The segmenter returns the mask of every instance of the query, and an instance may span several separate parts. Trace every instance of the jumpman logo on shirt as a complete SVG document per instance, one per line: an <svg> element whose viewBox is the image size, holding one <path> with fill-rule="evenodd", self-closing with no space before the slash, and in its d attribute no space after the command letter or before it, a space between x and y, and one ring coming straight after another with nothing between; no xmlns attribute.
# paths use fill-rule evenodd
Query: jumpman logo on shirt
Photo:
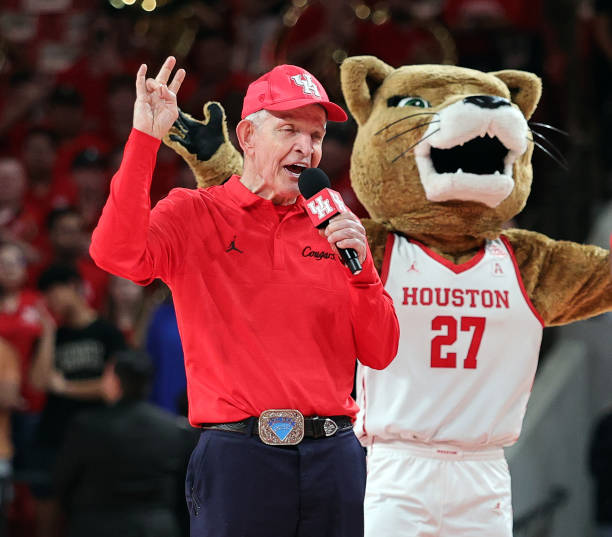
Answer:
<svg viewBox="0 0 612 537"><path fill-rule="evenodd" d="M232 250L236 251L240 253L244 253L244 252L237 248L235 244L236 236L235 234L229 245L227 249L226 248L226 253L232 251Z"/></svg>

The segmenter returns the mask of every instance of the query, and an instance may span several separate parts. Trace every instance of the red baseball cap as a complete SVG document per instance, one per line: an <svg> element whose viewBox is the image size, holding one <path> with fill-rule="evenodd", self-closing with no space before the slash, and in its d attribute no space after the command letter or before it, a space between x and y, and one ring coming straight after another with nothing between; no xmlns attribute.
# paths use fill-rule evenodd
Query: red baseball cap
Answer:
<svg viewBox="0 0 612 537"><path fill-rule="evenodd" d="M311 73L297 66L284 64L276 67L253 82L249 85L243 102L242 119L251 114L263 109L274 111L290 110L311 104L319 104L324 107L327 112L328 120L342 122L348 120L347 115L341 107L329 101L328 97L322 85Z"/></svg>

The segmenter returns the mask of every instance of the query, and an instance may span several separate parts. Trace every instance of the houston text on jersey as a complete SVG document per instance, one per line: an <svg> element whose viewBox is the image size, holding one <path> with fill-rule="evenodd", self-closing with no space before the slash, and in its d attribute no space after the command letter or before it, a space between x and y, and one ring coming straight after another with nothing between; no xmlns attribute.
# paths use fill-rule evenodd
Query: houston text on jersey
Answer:
<svg viewBox="0 0 612 537"><path fill-rule="evenodd" d="M471 289L430 287L403 287L403 298L402 305L423 306L428 306L435 305L443 307L448 306L478 308L476 307L493 308L509 308L509 292L506 290Z"/></svg>

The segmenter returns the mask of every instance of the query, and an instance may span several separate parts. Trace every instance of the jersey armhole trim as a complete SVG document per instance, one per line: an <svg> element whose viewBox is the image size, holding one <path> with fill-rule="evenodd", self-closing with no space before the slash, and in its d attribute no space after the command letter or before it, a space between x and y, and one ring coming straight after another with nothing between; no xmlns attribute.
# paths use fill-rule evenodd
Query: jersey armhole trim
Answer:
<svg viewBox="0 0 612 537"><path fill-rule="evenodd" d="M501 235L500 238L503 243L506 247L510 255L515 271L518 282L522 293L525 299L527 304L532 311L534 315L541 324L543 328L546 327L546 323L537 310L533 304L526 291L520 272L519 268L518 263L515 256L514 251L509 241L505 236Z"/></svg>

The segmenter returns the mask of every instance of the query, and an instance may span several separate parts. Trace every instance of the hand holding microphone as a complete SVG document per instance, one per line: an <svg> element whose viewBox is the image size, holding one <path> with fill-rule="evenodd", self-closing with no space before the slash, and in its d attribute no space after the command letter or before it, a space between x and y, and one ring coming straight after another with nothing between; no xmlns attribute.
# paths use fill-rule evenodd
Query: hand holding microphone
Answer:
<svg viewBox="0 0 612 537"><path fill-rule="evenodd" d="M352 274L358 274L362 269L361 263L365 260L367 250L365 230L356 216L345 205L339 193L330 188L331 184L325 172L318 168L308 168L300 174L298 185L300 192L306 199L306 207L313 223L318 229L325 229L325 234L332 246L336 248L342 260L350 270Z"/></svg>

